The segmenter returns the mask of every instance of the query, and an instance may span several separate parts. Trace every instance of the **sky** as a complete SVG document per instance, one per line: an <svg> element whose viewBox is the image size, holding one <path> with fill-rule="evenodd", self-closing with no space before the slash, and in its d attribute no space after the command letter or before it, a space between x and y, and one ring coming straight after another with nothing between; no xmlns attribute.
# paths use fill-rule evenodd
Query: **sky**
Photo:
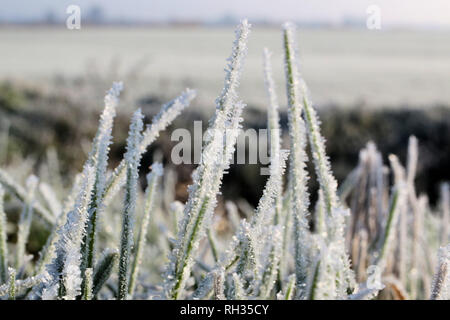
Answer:
<svg viewBox="0 0 450 320"><path fill-rule="evenodd" d="M365 21L367 15L366 10L371 5L377 5L381 10L381 18L384 26L423 28L450 28L450 0L444 0L280 0L180 0L32 0L0 0L0 21L23 21L40 19L51 11L56 17L64 18L66 8L71 4L80 5L82 14L96 6L101 8L106 19L118 19L141 22L188 21L198 21L211 22L227 16L232 16L239 19L244 17L250 20L265 20L273 22L279 22L287 20L306 23L316 23L339 24L348 19Z"/></svg>

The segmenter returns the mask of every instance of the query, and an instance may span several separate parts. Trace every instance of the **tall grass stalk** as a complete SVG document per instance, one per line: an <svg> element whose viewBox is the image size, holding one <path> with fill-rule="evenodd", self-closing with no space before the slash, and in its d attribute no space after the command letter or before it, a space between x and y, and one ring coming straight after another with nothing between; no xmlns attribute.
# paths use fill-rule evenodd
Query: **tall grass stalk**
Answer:
<svg viewBox="0 0 450 320"><path fill-rule="evenodd" d="M18 227L17 239L16 250L16 263L15 267L17 271L23 266L25 255L26 255L25 251L30 231L31 225L32 220L33 210L32 204L34 200L36 188L38 184L38 178L32 175L28 178L26 183L27 187L27 198L25 203L19 220Z"/></svg>
<svg viewBox="0 0 450 320"><path fill-rule="evenodd" d="M13 268L9 268L9 280L8 295L8 299L11 300L15 300L16 292L16 270Z"/></svg>
<svg viewBox="0 0 450 320"><path fill-rule="evenodd" d="M108 160L109 147L112 142L112 129L117 107L119 102L119 97L120 93L123 89L123 84L120 82L115 82L104 98L105 107L100 117L98 130L94 139L92 149L88 159L88 163L95 168L95 177L94 192L91 203L89 207L89 218L87 222L87 232L83 244L83 260L82 273L87 268L93 268L95 255L98 218L104 208L103 200L104 192L106 185L106 175Z"/></svg>
<svg viewBox="0 0 450 320"><path fill-rule="evenodd" d="M295 64L295 59L291 59L291 72L287 74L294 78L291 81L296 90L291 90L298 100L298 107L302 109L313 160L321 191L326 214L327 241L331 247L338 251L330 254L335 255L336 260L333 264L340 263L333 272L335 272L337 279L332 281L338 281L337 297L342 298L346 295L347 289L352 287L355 281L350 266L349 258L346 252L344 232L345 226L345 222L337 193L337 182L332 173L330 162L326 154L325 147L325 140L321 134L320 129L320 121L309 97L309 93L307 87L298 70L298 66ZM296 45L293 39L295 30L293 26L288 26L285 30L285 47L286 55L290 52L290 56L295 58Z"/></svg>
<svg viewBox="0 0 450 320"><path fill-rule="evenodd" d="M274 288L276 283L277 277L279 273L279 269L280 261L282 257L282 247L283 243L282 238L282 230L281 226L272 226L269 235L268 240L272 243L269 255L265 260L263 265L263 269L261 272L261 276L259 280L258 287L256 291L261 299L269 299Z"/></svg>
<svg viewBox="0 0 450 320"><path fill-rule="evenodd" d="M449 235L450 213L450 189L448 181L447 183L443 183L441 186L441 200L442 220L442 224L440 234L440 243L443 247L444 246L448 243L449 243Z"/></svg>
<svg viewBox="0 0 450 320"><path fill-rule="evenodd" d="M82 184L72 210L67 215L66 222L57 230L58 238L55 247L55 254L53 260L45 267L50 277L44 283L44 287L42 293L42 297L48 299L53 299L57 298L71 300L75 299L81 292L82 275L80 269L82 261L81 246L86 230L86 222L88 218L88 208L93 190L93 186L95 181L95 172L93 167L86 164L83 170L82 180Z"/></svg>
<svg viewBox="0 0 450 320"><path fill-rule="evenodd" d="M44 271L47 264L51 263L55 256L56 245L59 239L58 232L59 229L62 228L67 221L67 216L68 214L75 204L76 197L79 193L82 186L82 176L83 175L79 174L75 177L72 189L71 189L62 209L47 239L45 244L39 253L39 258L36 264L34 274L36 275L41 273Z"/></svg>
<svg viewBox="0 0 450 320"><path fill-rule="evenodd" d="M219 191L222 177L224 172L228 167L230 159L234 151L234 146L241 117L243 106L237 99L237 92L243 61L246 54L246 44L250 26L245 19L236 30L236 38L226 70L226 76L223 91L216 101L216 112L211 122L206 143L203 149L201 162L193 175L193 183L189 188L189 198L185 207L184 216L181 224L177 242L171 256L171 261L167 269L167 277L166 290L169 298L176 299L183 297L186 281L190 274L193 261L199 245L199 240L203 237L206 227L209 223L216 203L216 196Z"/></svg>
<svg viewBox="0 0 450 320"><path fill-rule="evenodd" d="M389 158L395 177L395 184L390 203L387 219L385 225L384 232L379 247L379 252L376 260L376 264L383 269L386 267L386 263L387 257L394 244L395 234L398 218L404 204L406 194L405 177L404 169L400 164L397 157L394 155L390 155Z"/></svg>
<svg viewBox="0 0 450 320"><path fill-rule="evenodd" d="M214 294L214 299L217 300L226 300L224 293L224 276L225 278L224 269L220 268L214 272L214 282L213 286Z"/></svg>
<svg viewBox="0 0 450 320"><path fill-rule="evenodd" d="M6 283L8 280L8 257L7 236L7 222L6 215L4 209L4 190L0 184L0 283Z"/></svg>
<svg viewBox="0 0 450 320"><path fill-rule="evenodd" d="M305 284L308 277L308 273L310 261L310 248L308 247L309 239L308 225L307 221L309 201L309 195L307 189L308 176L306 169L307 156L306 153L306 130L304 121L302 117L302 97L300 89L298 65L297 64L295 38L295 29L293 25L288 23L283 26L283 36L285 67L287 93L288 101L288 119L290 142L290 171L289 173L290 187L289 191L291 199L291 209L294 225L293 237L295 253L296 295L300 298L305 298Z"/></svg>
<svg viewBox="0 0 450 320"><path fill-rule="evenodd" d="M271 157L278 157L281 149L281 131L279 123L279 107L273 75L272 69L271 58L272 53L266 48L264 50L264 81L269 100L267 111L268 115L268 125L270 140L270 153ZM283 185L281 182L278 186L278 195L275 201L275 218L277 224L281 218L283 189Z"/></svg>
<svg viewBox="0 0 450 320"><path fill-rule="evenodd" d="M143 214L142 219L139 225L140 226L135 251L133 263L131 268L129 284L129 288L128 292L130 296L133 296L139 271L139 267L141 263L144 248L146 241L148 225L151 217L151 213L154 209L155 205L155 196L157 192L158 180L163 174L163 166L159 163L154 163L151 167L152 172L147 175L147 188L145 194L145 201L144 210Z"/></svg>
<svg viewBox="0 0 450 320"><path fill-rule="evenodd" d="M243 300L245 297L245 293L242 282L240 277L237 273L233 273L232 275L233 287L233 296L234 300Z"/></svg>
<svg viewBox="0 0 450 320"><path fill-rule="evenodd" d="M278 300L291 300L294 298L295 294L295 289L296 277L293 273L293 275L289 276L286 288L284 293L282 296L278 297Z"/></svg>
<svg viewBox="0 0 450 320"><path fill-rule="evenodd" d="M110 277L113 271L113 268L116 266L119 259L119 251L116 249L106 249L102 254L102 256L97 263L94 270L93 277L93 281L92 296L96 297L104 285Z"/></svg>
<svg viewBox="0 0 450 320"><path fill-rule="evenodd" d="M137 196L138 172L141 156L139 150L139 146L142 140L143 116L139 108L134 114L130 125L129 134L127 141L127 151L125 155L126 163L126 179L125 196L122 223L122 227L120 243L119 271L118 286L118 300L127 300L128 294L129 268L133 238L132 232L133 232L135 209Z"/></svg>
<svg viewBox="0 0 450 320"><path fill-rule="evenodd" d="M92 299L93 289L93 269L91 268L86 268L84 277L85 279L85 286L84 284L82 299L85 300L90 300Z"/></svg>
<svg viewBox="0 0 450 320"><path fill-rule="evenodd" d="M450 250L450 244L445 247L439 249L437 270L434 277L432 287L431 295L430 299L435 300L439 299L442 300L446 300L450 299L450 274L449 270Z"/></svg>

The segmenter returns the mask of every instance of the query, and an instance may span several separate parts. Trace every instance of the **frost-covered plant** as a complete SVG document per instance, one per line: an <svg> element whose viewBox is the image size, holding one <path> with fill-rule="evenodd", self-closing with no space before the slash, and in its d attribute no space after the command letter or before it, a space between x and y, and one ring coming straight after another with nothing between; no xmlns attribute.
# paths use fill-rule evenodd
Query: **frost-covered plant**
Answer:
<svg viewBox="0 0 450 320"><path fill-rule="evenodd" d="M389 159L394 172L395 178L395 183L394 188L390 202L389 212L384 230L384 234L382 238L380 243L379 252L376 258L376 264L383 268L385 267L386 262L388 253L390 249L393 245L395 234L394 230L399 217L399 215L403 205L404 205L406 188L404 180L405 176L404 168L400 165L398 160L396 156L390 155Z"/></svg>
<svg viewBox="0 0 450 320"><path fill-rule="evenodd" d="M157 188L159 177L163 176L163 169L162 164L158 163L154 163L151 167L152 172L147 175L147 188L145 194L145 202L143 215L139 225L139 230L133 263L131 268L128 293L132 296L134 292L138 275L144 248L146 243L147 231L150 218L156 202L155 197L157 192Z"/></svg>
<svg viewBox="0 0 450 320"><path fill-rule="evenodd" d="M281 131L279 121L279 107L274 80L273 81L271 58L272 53L266 48L264 48L264 81L269 100L267 111L268 117L268 125L270 140L270 158L279 157L281 146ZM275 201L275 217L277 220L281 219L282 204L283 184L279 182L278 189L278 195Z"/></svg>
<svg viewBox="0 0 450 320"><path fill-rule="evenodd" d="M116 114L116 110L118 103L118 97L123 87L121 81L113 84L112 88L108 91L104 99L105 107L100 117L98 130L94 139L92 149L88 159L88 163L95 168L95 176L94 193L89 208L89 218L87 222L87 232L83 244L83 270L87 268L93 268L94 262L97 231L98 217L103 209L104 193L106 185L106 174L108 162L109 145L111 145L113 121Z"/></svg>
<svg viewBox="0 0 450 320"><path fill-rule="evenodd" d="M27 196L26 203L24 204L18 225L17 239L16 250L16 270L20 270L23 266L25 258L25 247L29 236L32 219L33 210L32 205L33 200L34 202L35 193L38 182L38 178L32 175L28 178L26 182L27 192Z"/></svg>
<svg viewBox="0 0 450 320"><path fill-rule="evenodd" d="M4 209L4 190L0 184L0 283L6 283L8 276L8 253L7 240L6 227L7 229L6 220L6 215Z"/></svg>
<svg viewBox="0 0 450 320"><path fill-rule="evenodd" d="M56 231L58 234L58 240L56 244L55 258L46 268L50 278L45 284L42 295L48 298L60 298L69 300L73 300L80 294L81 290L82 277L81 270L82 257L81 252L82 241L86 232L86 224L88 217L88 207L91 200L95 178L95 172L93 167L88 164L83 169L82 185L78 194L73 208L67 215L66 223Z"/></svg>
<svg viewBox="0 0 450 320"><path fill-rule="evenodd" d="M282 182L285 165L288 154L285 150L281 150L279 155L273 157L270 169L271 174L267 182L258 206L253 215L249 223L243 220L239 231L230 250L231 254L226 264L228 265L227 270L236 260L236 274L242 278L241 282L246 285L253 295L267 298L273 287L278 271L281 254L282 236L281 227L273 224L276 208L276 200L279 195L280 190L279 186ZM249 284L245 279L250 279Z"/></svg>
<svg viewBox="0 0 450 320"><path fill-rule="evenodd" d="M85 300L90 300L92 299L93 289L93 269L91 268L86 268L84 278L85 282L83 290L82 299Z"/></svg>
<svg viewBox="0 0 450 320"><path fill-rule="evenodd" d="M308 217L309 195L307 189L308 175L306 169L306 163L308 159L306 152L306 130L305 123L302 117L302 106L303 98L300 89L300 79L296 55L296 50L294 28L292 24L284 24L283 37L285 66L286 82L288 102L288 116L290 143L290 159L289 186L290 208L294 223L293 238L295 255L296 293L297 297L305 298L305 284L309 275L308 273L310 261L309 235L307 217Z"/></svg>
<svg viewBox="0 0 450 320"><path fill-rule="evenodd" d="M293 109L291 117L296 116L301 112L305 121L299 124L302 131L305 126L308 138L316 173L320 187L321 201L325 210L325 239L328 253L327 254L332 257L332 264L321 263L317 268L323 269L318 275L314 273L308 276L316 278L311 285L316 281L321 281L320 276L328 272L334 273L328 281L331 286L326 291L336 291L335 295L329 292L330 297L344 298L349 290L354 286L354 277L350 267L349 259L346 252L344 232L345 224L344 219L345 211L340 204L337 193L337 182L332 173L330 163L325 150L325 140L320 132L320 122L316 112L312 105L306 85L298 70L298 66L296 62L296 48L294 38L294 29L292 25L285 25L285 54L287 62L287 67L288 83L290 87L289 93L293 102L291 102ZM306 139L303 134L300 139ZM338 287L333 288L336 282Z"/></svg>
<svg viewBox="0 0 450 320"><path fill-rule="evenodd" d="M16 285L15 281L16 277L16 270L13 268L9 268L9 276L8 295L8 299L11 300L15 300L16 292Z"/></svg>
<svg viewBox="0 0 450 320"><path fill-rule="evenodd" d="M129 267L133 240L133 230L135 210L137 198L137 187L139 175L138 171L140 163L141 155L139 151L139 145L142 139L143 116L140 109L138 109L133 116L129 131L129 135L127 141L127 151L124 157L126 162L126 180L125 195L120 246L119 269L118 299L126 299L128 294Z"/></svg>
<svg viewBox="0 0 450 320"><path fill-rule="evenodd" d="M450 245L448 245L439 249L438 259L438 264L436 272L433 280L432 291L430 299L433 300L439 299L442 300L446 300L450 299L450 274L449 270L450 250Z"/></svg>
<svg viewBox="0 0 450 320"><path fill-rule="evenodd" d="M119 258L119 251L116 249L106 249L103 253L101 258L97 264L94 271L93 276L93 280L92 297L96 297L104 285L110 277L113 271L113 269L116 265Z"/></svg>
<svg viewBox="0 0 450 320"><path fill-rule="evenodd" d="M169 265L167 269L167 279L166 290L169 298L177 299L182 298L187 279L190 275L191 269L200 240L205 233L205 229L209 224L213 210L216 204L216 196L219 191L222 177L224 172L228 167L233 154L242 111L244 105L238 101L237 89L239 82L243 61L247 50L247 39L250 26L245 19L236 30L236 37L226 70L226 74L223 91L216 101L216 111L208 131L207 141L203 149L201 162L193 175L193 183L189 188L189 198L184 210L184 217L180 224L178 238L171 256Z"/></svg>
<svg viewBox="0 0 450 320"><path fill-rule="evenodd" d="M441 245L446 245L449 241L449 235L450 213L450 188L449 183L443 183L441 186L441 205L442 215L442 219L441 240L440 238Z"/></svg>

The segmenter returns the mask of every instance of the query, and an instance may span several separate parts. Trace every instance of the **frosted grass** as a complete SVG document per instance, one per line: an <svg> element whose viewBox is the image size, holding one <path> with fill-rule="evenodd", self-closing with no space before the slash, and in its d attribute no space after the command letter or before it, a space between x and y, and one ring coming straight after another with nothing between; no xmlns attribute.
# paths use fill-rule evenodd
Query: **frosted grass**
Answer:
<svg viewBox="0 0 450 320"><path fill-rule="evenodd" d="M288 112L289 150L282 150L275 76L269 49L264 49L263 60L264 86L267 93L267 123L270 145L270 173L256 210L238 200L223 199L225 210L223 215L216 214L223 177L229 169L242 123L242 113L245 106L238 93L250 29L249 23L244 19L237 28L231 54L227 62L223 89L216 101L216 108L207 133L200 164L193 173L187 203L174 200L179 183L175 170L169 168L164 179L162 164L154 162L148 175L146 191L141 190L139 176L142 156L159 135L194 99L195 91L188 89L164 106L144 130L143 116L139 108L132 116L124 157L114 171L108 171L113 122L122 85L115 82L106 95L97 133L93 138L92 148L81 173L74 177L71 190L63 189L55 151L48 152L48 182L32 176L25 182L8 172L9 166L0 170L0 299L89 300L100 299L284 299L449 299L448 252L449 182L442 182L439 207L431 208L426 195L416 192L415 177L420 167L419 140L410 136L406 166L394 155L389 156L390 167L384 164L382 155L371 141L360 153L358 165L339 188L334 176L317 115L304 79L301 75L294 26L285 23L282 33ZM50 233L35 263L27 251L27 241L39 227L48 229ZM306 167L311 159L319 187L315 202L310 205L309 179ZM22 210L17 223L8 217L11 209L18 206ZM10 235L18 239L16 244L11 243Z"/></svg>

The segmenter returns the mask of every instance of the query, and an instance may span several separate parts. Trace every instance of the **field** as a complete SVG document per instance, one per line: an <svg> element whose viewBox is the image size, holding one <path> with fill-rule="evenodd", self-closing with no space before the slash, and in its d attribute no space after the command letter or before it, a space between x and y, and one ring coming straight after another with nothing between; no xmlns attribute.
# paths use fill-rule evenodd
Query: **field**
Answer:
<svg viewBox="0 0 450 320"><path fill-rule="evenodd" d="M102 76L110 75L114 77L114 72L136 72L145 78L137 86L132 85L135 92L163 93L167 98L187 86L199 88L198 104L210 107L222 85L221 74L226 53L233 35L232 29L222 28L179 27L175 28L98 28L87 26L78 31L69 31L62 26L51 29L43 27L29 28L0 28L2 59L0 66L0 78L12 77L31 81L44 78L51 78L58 74L67 77L81 76L98 71ZM416 31L377 31L343 29L333 30L300 29L298 34L299 50L302 63L302 72L308 83L318 105L334 104L347 106L362 103L375 107L408 105L424 107L438 103L450 105L450 79L447 74L450 69L450 47L448 32ZM266 46L274 50L274 76L277 83L283 83L281 40L279 30L255 27L249 43L249 55L242 81L242 97L246 103L262 107L266 104L262 75L262 49Z"/></svg>

